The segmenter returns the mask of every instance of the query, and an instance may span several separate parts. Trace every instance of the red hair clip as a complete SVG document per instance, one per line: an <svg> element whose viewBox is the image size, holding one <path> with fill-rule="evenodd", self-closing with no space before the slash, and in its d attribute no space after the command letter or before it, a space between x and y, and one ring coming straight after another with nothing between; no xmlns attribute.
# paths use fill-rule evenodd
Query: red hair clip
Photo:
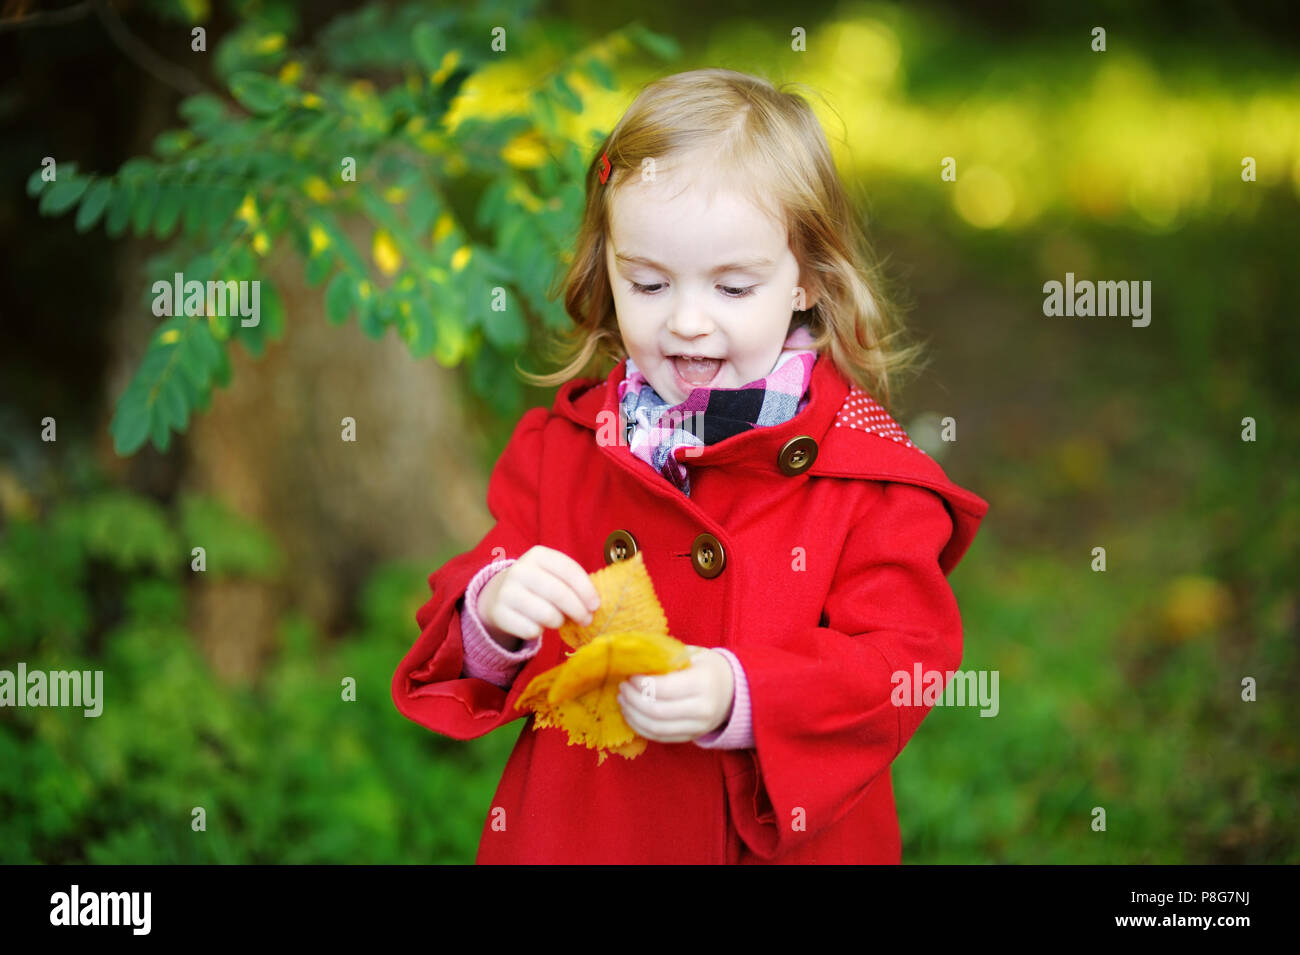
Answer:
<svg viewBox="0 0 1300 955"><path fill-rule="evenodd" d="M599 180L602 185L606 183L612 167L605 152L602 152L601 159L601 169L599 173Z"/></svg>

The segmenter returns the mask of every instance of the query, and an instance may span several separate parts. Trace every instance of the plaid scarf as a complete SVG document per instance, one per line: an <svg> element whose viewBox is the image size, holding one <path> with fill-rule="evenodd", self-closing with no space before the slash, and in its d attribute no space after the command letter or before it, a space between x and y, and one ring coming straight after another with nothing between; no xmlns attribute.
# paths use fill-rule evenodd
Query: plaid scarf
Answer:
<svg viewBox="0 0 1300 955"><path fill-rule="evenodd" d="M672 407L653 388L629 356L618 394L626 426L625 438L632 453L690 496L690 484L686 466L673 457L673 449L679 446L702 447L757 427L769 426L785 422L804 409L817 353L809 347L813 339L806 327L800 326L790 333L771 372L738 388L692 388L685 401Z"/></svg>

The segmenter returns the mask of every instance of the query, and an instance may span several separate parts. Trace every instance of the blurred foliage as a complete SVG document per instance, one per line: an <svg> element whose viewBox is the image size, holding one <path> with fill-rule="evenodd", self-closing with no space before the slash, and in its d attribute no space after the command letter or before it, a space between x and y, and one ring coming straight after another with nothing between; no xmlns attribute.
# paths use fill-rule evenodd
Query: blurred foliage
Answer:
<svg viewBox="0 0 1300 955"><path fill-rule="evenodd" d="M168 286L178 272L187 287L181 310L168 309L117 408L111 427L118 454L131 454L148 440L165 452L172 432L185 432L191 411L208 409L212 387L230 383L229 342L237 340L256 358L284 332L283 303L269 275L273 254L284 247L302 263L309 285L324 285L325 317L336 325L354 315L365 333L376 340L394 328L416 359L431 355L447 368L470 362L470 386L512 420L525 409L513 362L536 333L568 323L562 303L547 298L582 211L585 176L599 132L573 136L573 119L584 110L583 92L617 87L610 63L637 45L660 56L675 55L675 43L634 23L551 64L512 52L547 50L555 31L533 18L535 3L499 0L452 11L415 2L393 7L376 3L338 17L300 48L291 43L299 16L290 2L244 4L245 20L215 46L214 68L230 95L195 94L179 105L186 126L157 136L152 156L132 157L111 177L82 172L75 160L35 169L26 188L44 216L76 212L76 229L169 240L165 251L151 260L146 273ZM527 94L473 100L453 117L451 103L474 75L505 59ZM248 326L207 282L260 282L260 316ZM207 4L168 5L169 15L200 22ZM349 236L355 218L369 239L362 248ZM152 280L142 301L150 308L159 299ZM189 303L189 282L205 283Z"/></svg>
<svg viewBox="0 0 1300 955"><path fill-rule="evenodd" d="M104 672L102 714L88 718L78 708L5 707L0 721L0 863L412 863L473 861L485 810L515 737L509 730L466 744L438 738L395 713L389 687L397 659L410 647L416 603L428 568L396 564L378 569L360 595L358 631L332 647L304 619L290 614L279 629L277 655L255 685L223 686L199 654L185 623L193 592L223 578L265 579L280 559L272 541L209 498L183 498L172 514L145 498L106 488L54 509L46 521L13 521L0 545L0 669L98 669ZM208 550L208 572L180 579L190 557L184 542L197 540ZM356 679L356 702L342 700L342 680ZM191 830L191 810L206 811L206 831Z"/></svg>

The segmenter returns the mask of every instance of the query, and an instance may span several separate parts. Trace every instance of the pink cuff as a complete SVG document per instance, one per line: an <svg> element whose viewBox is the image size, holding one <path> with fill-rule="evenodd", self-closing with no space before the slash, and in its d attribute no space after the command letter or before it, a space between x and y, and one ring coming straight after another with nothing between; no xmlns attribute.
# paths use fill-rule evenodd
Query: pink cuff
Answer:
<svg viewBox="0 0 1300 955"><path fill-rule="evenodd" d="M478 597L483 587L496 574L506 569L514 563L515 559L505 559L492 562L481 569L470 582L465 593L460 614L463 654L463 676L481 679L503 688L510 686L522 665L540 650L541 640L526 641L519 651L507 651L490 636L477 612Z"/></svg>
<svg viewBox="0 0 1300 955"><path fill-rule="evenodd" d="M713 648L728 659L732 669L734 685L734 695L731 715L727 723L715 731L696 738L693 742L702 748L725 749L752 748L754 744L751 704L747 679L740 661L731 651L720 648Z"/></svg>

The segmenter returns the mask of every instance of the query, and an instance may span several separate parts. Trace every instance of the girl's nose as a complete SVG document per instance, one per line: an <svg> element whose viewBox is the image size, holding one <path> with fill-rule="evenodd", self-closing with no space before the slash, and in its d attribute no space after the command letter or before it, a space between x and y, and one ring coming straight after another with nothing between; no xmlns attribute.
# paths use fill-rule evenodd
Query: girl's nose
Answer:
<svg viewBox="0 0 1300 955"><path fill-rule="evenodd" d="M709 334L713 331L713 324L707 313L707 311L692 301L684 299L675 305L669 318L668 329L680 339L689 340Z"/></svg>

